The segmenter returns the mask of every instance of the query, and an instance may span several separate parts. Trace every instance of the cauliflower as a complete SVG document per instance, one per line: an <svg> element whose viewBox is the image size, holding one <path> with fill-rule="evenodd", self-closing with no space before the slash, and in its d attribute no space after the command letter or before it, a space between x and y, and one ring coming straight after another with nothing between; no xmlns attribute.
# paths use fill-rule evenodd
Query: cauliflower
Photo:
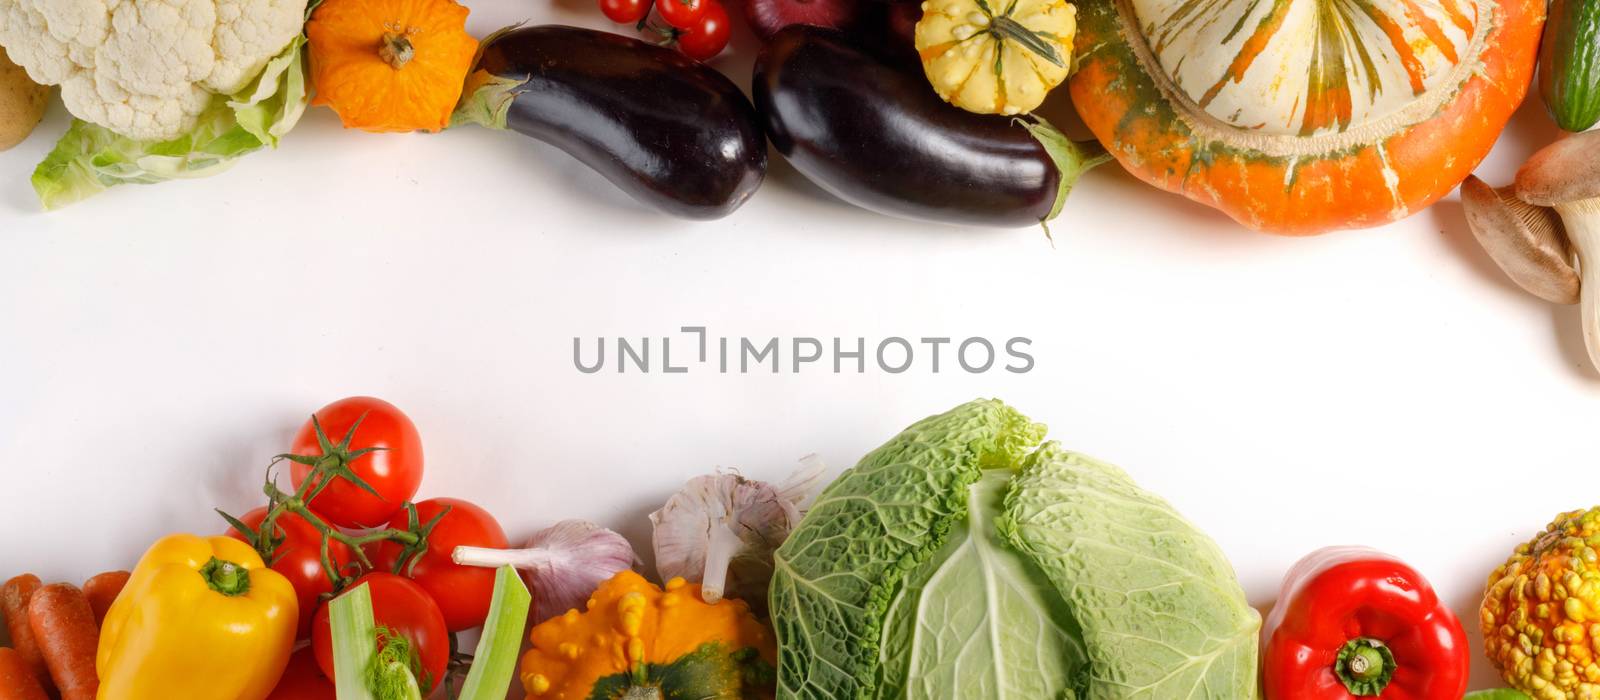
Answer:
<svg viewBox="0 0 1600 700"><path fill-rule="evenodd" d="M0 43L37 83L61 86L63 101L74 116L130 138L151 141L170 140L191 131L216 95L229 95L246 87L302 30L308 0L0 0Z"/></svg>

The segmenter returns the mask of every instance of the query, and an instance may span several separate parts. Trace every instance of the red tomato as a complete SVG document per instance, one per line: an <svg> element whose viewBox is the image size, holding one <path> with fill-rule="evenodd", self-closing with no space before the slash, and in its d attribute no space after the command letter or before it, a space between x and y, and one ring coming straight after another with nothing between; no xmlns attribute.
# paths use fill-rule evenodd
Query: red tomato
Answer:
<svg viewBox="0 0 1600 700"><path fill-rule="evenodd" d="M651 6L649 0L599 0L599 5L603 14L614 22L625 24L633 24L644 18Z"/></svg>
<svg viewBox="0 0 1600 700"><path fill-rule="evenodd" d="M420 438L411 420L392 404L372 397L354 397L340 400L322 408L315 415L329 441L338 447L357 420L361 422L348 447L350 452L366 448L384 448L353 459L348 467L380 495L374 496L346 479L337 479L310 503L314 510L336 525L347 528L364 528L382 524L415 495L422 478L423 456ZM309 419L295 436L291 452L296 455L323 456L313 424ZM310 476L311 465L292 463L292 482L297 489Z"/></svg>
<svg viewBox="0 0 1600 700"><path fill-rule="evenodd" d="M709 5L714 4L714 0L655 0L655 7L664 22L673 27L680 29L688 29L696 25L705 14Z"/></svg>
<svg viewBox="0 0 1600 700"><path fill-rule="evenodd" d="M721 3L716 0L704 0L706 7L702 16L695 24L681 32L678 37L679 50L691 58L698 60L707 60L721 53L729 43L731 28L729 16Z"/></svg>
<svg viewBox="0 0 1600 700"><path fill-rule="evenodd" d="M419 684L429 688L436 687L443 678L449 658L449 635L438 607L428 593L410 579L382 572L373 572L358 579L352 584L351 589L364 583L369 585L375 623L411 641L427 679L418 678ZM318 609L313 626L312 644L318 666L327 678L335 678L328 606L324 604Z"/></svg>
<svg viewBox="0 0 1600 700"><path fill-rule="evenodd" d="M294 513L283 513L276 521L277 534L285 539L274 552L275 560L270 568L286 577L294 587L299 605L299 621L297 638L302 639L308 636L313 615L320 604L319 596L332 590L332 584L321 564L321 533L306 520ZM330 541L329 557L341 571L352 561L352 550L342 542ZM267 512L266 506L249 511L238 519L253 529L259 528ZM225 534L236 539L245 540L244 535L232 527Z"/></svg>
<svg viewBox="0 0 1600 700"><path fill-rule="evenodd" d="M426 524L447 507L449 511L433 529L428 539L428 550L416 560L410 572L412 578L433 597L443 614L448 628L453 632L482 626L492 603L495 569L457 565L451 559L455 547L463 545L506 549L508 541L500 525L487 511L469 502L451 498L435 498L416 503L419 523ZM393 541L382 541L372 561L379 570L393 571L396 560L404 548ZM389 523L390 528L407 529L408 513L400 512Z"/></svg>
<svg viewBox="0 0 1600 700"><path fill-rule="evenodd" d="M304 647L293 654L284 673L266 700L336 700L336 692L334 684L323 675L318 665L313 649L309 647Z"/></svg>

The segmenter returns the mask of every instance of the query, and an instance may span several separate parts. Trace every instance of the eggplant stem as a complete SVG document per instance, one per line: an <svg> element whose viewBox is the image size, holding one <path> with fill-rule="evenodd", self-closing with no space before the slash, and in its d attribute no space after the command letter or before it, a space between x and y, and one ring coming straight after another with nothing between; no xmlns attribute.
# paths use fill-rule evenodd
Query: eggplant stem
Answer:
<svg viewBox="0 0 1600 700"><path fill-rule="evenodd" d="M1027 129L1046 151L1059 172L1058 193L1051 211L1041 219L1047 238L1051 236L1047 223L1060 214L1073 187L1082 174L1113 159L1109 153L1099 142L1092 139L1080 142L1072 141L1042 117L1034 114L1015 120Z"/></svg>

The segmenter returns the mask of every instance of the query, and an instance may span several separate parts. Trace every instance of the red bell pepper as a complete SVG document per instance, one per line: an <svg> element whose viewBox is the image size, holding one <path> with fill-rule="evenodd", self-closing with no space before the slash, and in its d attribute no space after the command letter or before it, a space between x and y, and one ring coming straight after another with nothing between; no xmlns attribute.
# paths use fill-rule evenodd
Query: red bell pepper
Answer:
<svg viewBox="0 0 1600 700"><path fill-rule="evenodd" d="M1467 689L1470 659L1466 635L1457 617L1441 603L1430 584L1413 569L1395 558L1370 549L1357 547L1329 547L1312 553L1293 566L1285 579L1280 597L1264 625L1263 680L1266 700L1346 700L1371 696L1388 700L1460 700Z"/></svg>

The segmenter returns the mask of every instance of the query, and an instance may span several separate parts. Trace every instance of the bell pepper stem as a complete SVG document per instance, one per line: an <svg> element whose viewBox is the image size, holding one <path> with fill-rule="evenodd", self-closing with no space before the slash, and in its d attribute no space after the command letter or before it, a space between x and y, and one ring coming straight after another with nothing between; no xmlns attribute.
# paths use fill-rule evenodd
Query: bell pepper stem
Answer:
<svg viewBox="0 0 1600 700"><path fill-rule="evenodd" d="M212 590L229 597L242 595L248 592L250 587L250 575L246 568L236 563L212 557L198 571Z"/></svg>
<svg viewBox="0 0 1600 700"><path fill-rule="evenodd" d="M1351 695L1359 697L1378 697L1392 680L1397 665L1393 654L1383 642L1375 639L1361 637L1349 640L1340 648L1335 663L1335 674Z"/></svg>

